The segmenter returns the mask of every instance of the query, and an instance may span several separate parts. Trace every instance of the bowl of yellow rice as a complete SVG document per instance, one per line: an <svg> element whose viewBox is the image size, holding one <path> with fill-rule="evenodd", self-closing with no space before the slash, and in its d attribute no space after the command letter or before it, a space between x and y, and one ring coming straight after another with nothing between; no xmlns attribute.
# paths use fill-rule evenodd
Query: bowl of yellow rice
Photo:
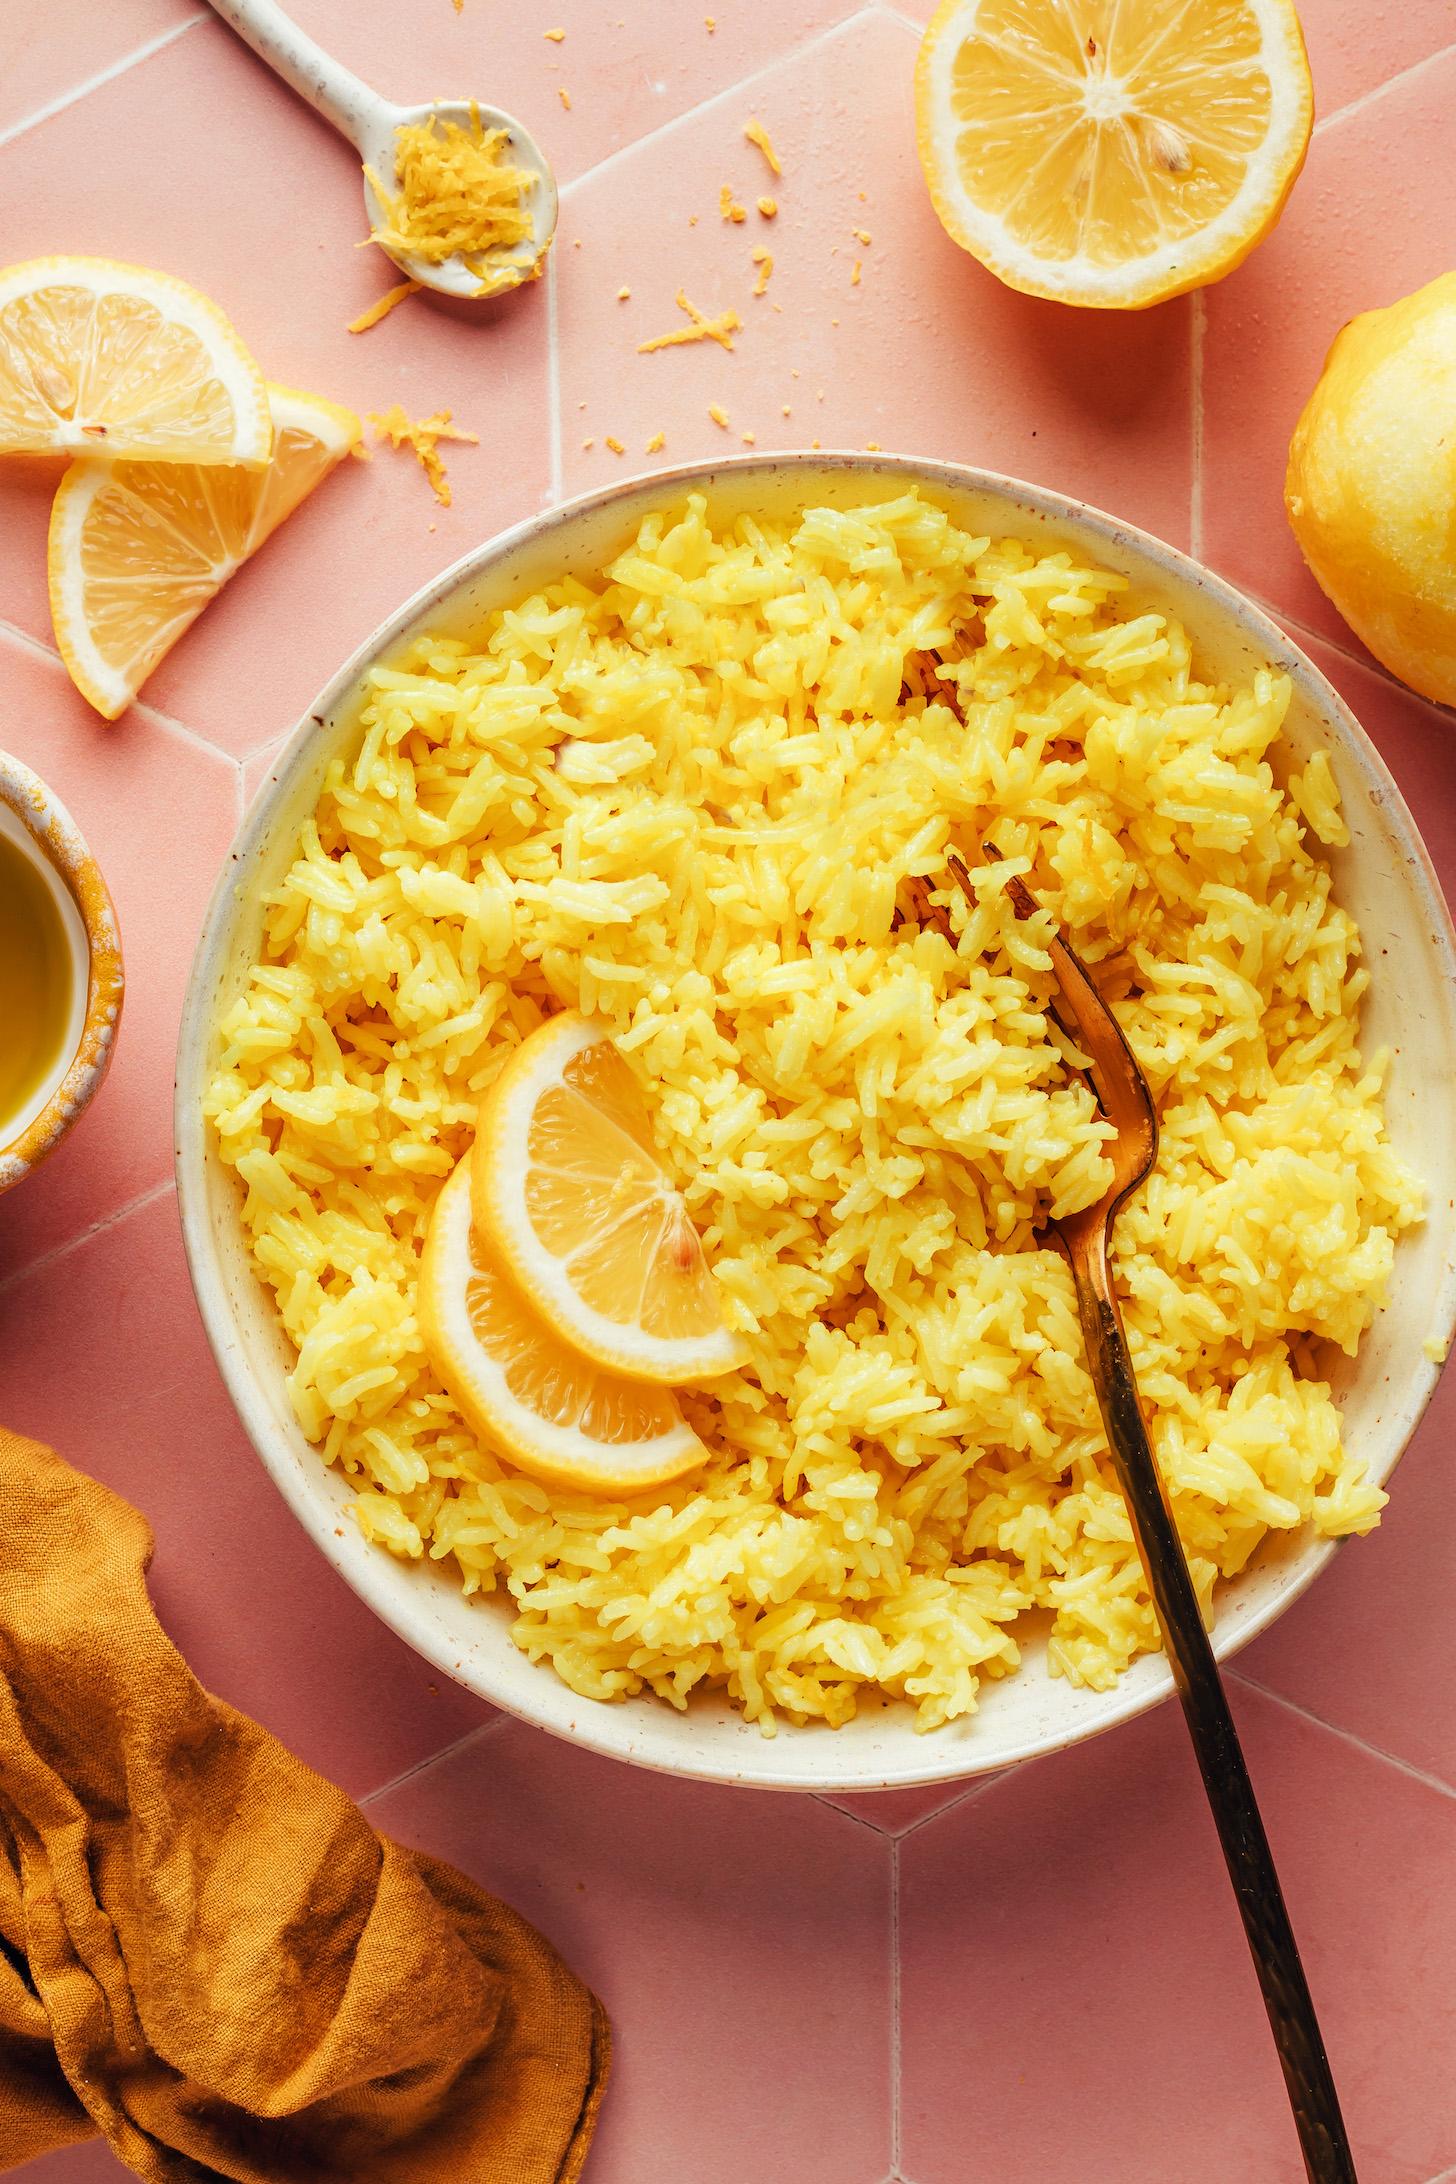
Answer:
<svg viewBox="0 0 1456 2184"><path fill-rule="evenodd" d="M1073 1742L1148 1708L1171 1689L1083 1358L1069 1276L1041 1224L1101 1195L1106 1125L1048 1024L1049 959L1008 909L1004 876L1022 872L1099 978L1153 1087L1162 1132L1158 1168L1117 1221L1116 1272L1151 1432L1221 1655L1263 1630L1383 1507L1386 1483L1430 1395L1456 1319L1456 1149L1443 1112L1456 1071L1456 947L1430 859L1380 757L1328 682L1269 620L1211 573L1125 524L1036 488L958 467L875 455L748 456L628 482L532 520L467 557L399 612L333 680L289 742L241 829L205 922L184 1014L176 1114L181 1213L198 1302L224 1379L259 1456L327 1559L422 1656L496 1705L608 1754L686 1775L784 1788L873 1788L965 1776ZM605 1023L642 1089L659 1155L687 1200L748 1364L681 1397L708 1460L665 1489L612 1498L549 1485L506 1462L469 1427L431 1368L416 1308L420 1246L436 1195L470 1144L479 1102L524 1037L563 1007ZM954 847L978 873L956 945L896 914L908 878L938 875ZM945 661L950 687L915 672L927 652Z"/></svg>

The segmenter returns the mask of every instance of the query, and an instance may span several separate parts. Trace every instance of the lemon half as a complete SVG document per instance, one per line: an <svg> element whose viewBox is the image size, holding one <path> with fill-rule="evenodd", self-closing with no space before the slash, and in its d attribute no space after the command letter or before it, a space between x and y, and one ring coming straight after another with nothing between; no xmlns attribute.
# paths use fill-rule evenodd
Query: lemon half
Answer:
<svg viewBox="0 0 1456 2184"><path fill-rule="evenodd" d="M936 210L951 236L1012 288L1077 305L1137 309L1215 280L1232 270L1275 224L1305 156L1313 120L1313 84L1292 0L944 0L922 40L916 76L917 142Z"/></svg>

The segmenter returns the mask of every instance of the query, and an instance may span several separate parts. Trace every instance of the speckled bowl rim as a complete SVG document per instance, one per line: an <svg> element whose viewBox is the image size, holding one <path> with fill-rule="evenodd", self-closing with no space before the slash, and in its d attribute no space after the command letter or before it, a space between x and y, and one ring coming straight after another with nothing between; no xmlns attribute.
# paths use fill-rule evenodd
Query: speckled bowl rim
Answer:
<svg viewBox="0 0 1456 2184"><path fill-rule="evenodd" d="M67 808L25 763L0 749L0 800L22 823L38 853L60 876L77 908L87 939L89 960L85 1016L78 1045L65 1074L48 1101L17 1138L0 1145L0 1193L19 1183L45 1160L80 1117L100 1087L112 1060L123 1006L125 983L120 935L111 897L102 873Z"/></svg>
<svg viewBox="0 0 1456 2184"><path fill-rule="evenodd" d="M869 480L956 496L985 496L1007 507L1009 531L1040 525L1107 557L1147 563L1149 591L1165 590L1187 615L1204 601L1258 657L1286 674L1352 768L1345 799L1375 814L1403 869L1407 929L1420 925L1440 970L1438 1008L1452 1075L1456 1077L1456 936L1434 867L1405 802L1372 741L1322 672L1271 618L1217 574L1166 542L1097 508L1011 476L929 458L839 449L745 455L636 474L532 516L462 556L388 618L324 687L276 758L224 861L200 937L182 1015L174 1122L179 1209L188 1264L210 1346L244 1428L284 1499L336 1572L405 1642L435 1667L499 1709L601 1755L687 1778L755 1788L826 1792L871 1791L965 1780L1074 1745L1139 1716L1172 1695L1172 1675L1161 1653L1138 1657L1112 1692L1079 1692L1072 1724L1036 1721L989 1737L981 1727L992 1707L924 1736L912 1733L908 1705L869 1702L846 1730L782 1722L771 1740L715 1701L708 1735L691 1733L696 1699L682 1716L649 1692L614 1704L583 1699L514 1648L502 1617L488 1637L453 1633L431 1593L449 1582L438 1568L403 1563L365 1539L344 1512L345 1489L284 1415L286 1400L249 1354L209 1202L213 1158L199 1104L215 1045L216 1001L249 870L263 860L294 781L306 772L317 737L357 695L363 675L497 566L559 539L566 557L575 526L634 500L646 508L689 491L784 494L794 477ZM1220 1660L1239 1651L1293 1605L1345 1544L1303 1528L1251 1600L1243 1593L1261 1558L1228 1587L1213 1641ZM1434 1191L1430 1223L1437 1266L1419 1297L1401 1297L1407 1318L1419 1310L1429 1340L1442 1356L1456 1334L1456 1179L1449 1197ZM1396 1467L1435 1389L1441 1365L1426 1349L1400 1388L1390 1388L1381 1459L1370 1475L1382 1485ZM1029 1666L1005 1683L987 1686L987 1701L1039 1671Z"/></svg>

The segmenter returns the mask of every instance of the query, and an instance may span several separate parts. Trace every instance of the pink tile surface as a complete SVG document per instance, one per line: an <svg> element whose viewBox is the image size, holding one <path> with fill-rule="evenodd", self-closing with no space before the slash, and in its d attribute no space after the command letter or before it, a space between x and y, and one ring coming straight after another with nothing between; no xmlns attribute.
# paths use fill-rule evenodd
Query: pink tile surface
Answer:
<svg viewBox="0 0 1456 2184"><path fill-rule="evenodd" d="M890 1864L873 1834L810 1798L718 1789L653 1776L563 1745L514 1723L485 1736L369 1806L380 1829L452 1859L542 1927L601 1995L615 2024L614 2082L588 2172L590 2184L643 2184L644 2175L711 2184L780 2177L795 2184L879 2184L891 2167Z"/></svg>
<svg viewBox="0 0 1456 2184"><path fill-rule="evenodd" d="M127 977L122 1024L112 1068L98 1098L57 1152L25 1187L7 1197L0 1220L0 1279L160 1183L170 1174L172 1151L170 1107L173 1059L183 991L198 924L237 820L236 771L221 754L135 710L115 725L105 723L80 699L58 662L0 629L0 742L43 775L67 805L101 866L117 906Z"/></svg>
<svg viewBox="0 0 1456 2184"><path fill-rule="evenodd" d="M1008 293L945 240L926 203L911 140L916 1L857 9L853 0L567 0L510 12L489 0L293 0L297 17L366 77L401 96L476 89L532 123L566 184L553 280L476 321L415 302L365 338L343 329L390 274L365 250L353 157L210 19L159 45L193 10L189 0L0 0L0 257L82 248L169 267L215 294L271 375L368 409L448 407L483 443L451 454L454 507L438 510L413 463L386 451L335 476L203 618L122 723L96 722L48 655L43 544L54 470L20 462L0 473L0 737L54 781L102 858L121 911L131 983L117 1066L86 1123L42 1175L0 1203L0 1417L58 1443L140 1503L156 1526L158 1606L203 1677L361 1795L379 1824L457 1860L534 1917L607 1998L619 2063L586 2183L943 2184L1294 2184L1298 2166L1251 1974L1173 1713L996 1783L818 1800L710 1790L627 1770L495 1721L413 1658L330 1576L245 1445L207 1353L183 1267L168 1179L171 1060L183 979L205 900L234 822L314 691L381 616L470 545L560 495L663 461L814 440L959 457L1085 495L1185 544L1199 521L1208 557L1288 615L1371 729L1456 886L1456 750L1446 718L1369 668L1305 575L1279 508L1286 438L1338 324L1456 261L1442 172L1456 77L1448 0L1306 0L1322 128L1279 231L1203 301L1122 319L1064 312ZM1450 1383L1402 1465L1388 1519L1242 1660L1240 1710L1369 2184L1431 2184L1456 2164L1452 2053L1456 1708L1450 1694ZM675 291L744 320L731 355L711 344L639 358L636 343L679 322ZM125 2172L96 2145L30 2166L26 2184L92 2184ZM768 123L787 170L772 184L741 130L751 112ZM723 182L747 205L771 186L779 217L719 218ZM752 298L756 244L776 259L767 296ZM50 120L23 123L100 76Z"/></svg>
<svg viewBox="0 0 1456 2184"><path fill-rule="evenodd" d="M745 432L761 447L878 445L1010 471L1118 509L1175 542L1187 543L1190 458L1187 303L1124 317L1068 313L1005 289L946 239L928 202L914 148L911 85L916 39L903 23L869 14L763 76L751 100L784 161L777 218L761 219L754 201L770 179L741 132L749 101L720 101L568 191L563 204L560 313L563 474L568 492L653 464L646 443L664 433L663 463L741 452ZM674 302L678 289L709 315L733 308L744 323L731 354L711 340L639 357L636 344L687 323ZM768 248L775 264L766 295L754 299L753 247ZM742 225L721 219L717 201L726 181L749 211ZM708 416L713 404L730 418L726 431Z"/></svg>
<svg viewBox="0 0 1456 2184"><path fill-rule="evenodd" d="M853 0L731 0L711 8L706 0L659 0L648 8L629 0L551 0L507 23L493 0L466 0L458 14L438 0L424 0L408 9L361 7L353 0L299 0L291 12L314 36L387 95L407 101L438 96L479 97L528 121L561 178L570 179L705 100L753 77L760 68L856 10ZM546 29L565 29L561 42L545 38ZM560 100L562 87L571 100L569 111Z"/></svg>
<svg viewBox="0 0 1456 2184"><path fill-rule="evenodd" d="M62 11L50 0L6 0L0 58L0 137L18 128L30 117L168 35L178 33L206 13L191 0L128 0L124 7L90 8L83 19L78 10Z"/></svg>
<svg viewBox="0 0 1456 2184"><path fill-rule="evenodd" d="M338 1579L291 1519L243 1435L217 1375L193 1304L171 1188L0 1293L0 1415L11 1428L43 1440L142 1508L158 1537L150 1581L157 1612L203 1682L261 1721L312 1763L356 1793L375 1789L489 1717L490 1711L407 1650Z"/></svg>
<svg viewBox="0 0 1456 2184"><path fill-rule="evenodd" d="M909 1839L901 1849L902 2171L919 2184L1125 2184L1129 2178L1236 2184L1294 2184L1304 2173L1235 1908L1176 1708L1166 1707L1111 1736L1028 1768ZM1456 1803L1255 1693L1238 1693L1237 1711L1363 2175L1374 2184L1422 2184L1456 2159L1456 2113L1448 2099L1450 2054L1456 2033Z"/></svg>

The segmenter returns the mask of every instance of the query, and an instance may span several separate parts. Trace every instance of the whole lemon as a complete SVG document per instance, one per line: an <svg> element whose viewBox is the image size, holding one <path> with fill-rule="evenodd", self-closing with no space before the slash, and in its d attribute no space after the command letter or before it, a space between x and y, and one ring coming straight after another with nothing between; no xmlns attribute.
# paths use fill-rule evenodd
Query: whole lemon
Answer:
<svg viewBox="0 0 1456 2184"><path fill-rule="evenodd" d="M1285 504L1296 539L1319 585L1376 658L1418 693L1456 705L1456 273L1448 273L1392 306L1356 316L1338 335L1292 439L1285 488Z"/></svg>

